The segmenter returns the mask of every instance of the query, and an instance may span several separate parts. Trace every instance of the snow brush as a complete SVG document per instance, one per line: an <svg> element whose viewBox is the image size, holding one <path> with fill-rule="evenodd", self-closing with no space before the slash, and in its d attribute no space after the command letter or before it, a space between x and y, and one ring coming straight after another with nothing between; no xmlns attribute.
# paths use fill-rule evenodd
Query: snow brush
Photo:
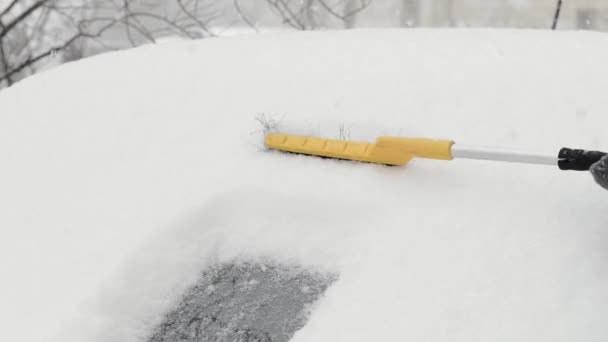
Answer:
<svg viewBox="0 0 608 342"><path fill-rule="evenodd" d="M265 137L265 146L270 149L307 155L397 166L404 165L414 158L437 159L435 160L471 159L558 166L562 170L568 170L587 171L595 163L608 154L604 152L583 150L579 149L562 148L556 156L539 155L510 150L472 147L459 145L450 140L439 140L424 138L387 137L378 137L375 143L338 140L273 133L268 133Z"/></svg>

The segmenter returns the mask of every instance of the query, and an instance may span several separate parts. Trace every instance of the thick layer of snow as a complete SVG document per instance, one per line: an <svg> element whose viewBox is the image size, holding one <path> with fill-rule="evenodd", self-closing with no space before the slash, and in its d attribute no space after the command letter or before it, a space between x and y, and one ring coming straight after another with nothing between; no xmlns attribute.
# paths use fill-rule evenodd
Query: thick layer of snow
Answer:
<svg viewBox="0 0 608 342"><path fill-rule="evenodd" d="M534 31L399 31L395 30L278 34L171 43L99 56L42 73L0 93L0 304L1 339L8 341L143 341L207 265L239 259L293 263L336 273L340 276L313 311L309 323L295 335L293 341L605 341L608 337L608 194L595 185L588 174L559 172L556 168L468 161L444 162L417 160L402 169L265 152L256 113L276 114L284 129L336 138L342 123L352 138L368 139L380 134L449 138L465 143L555 152L561 145L608 150L608 65L608 35L597 33L558 33Z"/></svg>

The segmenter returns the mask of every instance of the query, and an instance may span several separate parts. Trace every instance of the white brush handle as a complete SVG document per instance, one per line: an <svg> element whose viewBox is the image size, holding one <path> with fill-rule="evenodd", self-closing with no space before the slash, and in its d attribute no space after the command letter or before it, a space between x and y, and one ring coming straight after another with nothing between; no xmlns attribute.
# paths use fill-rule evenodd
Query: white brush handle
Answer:
<svg viewBox="0 0 608 342"><path fill-rule="evenodd" d="M485 160L519 163L534 164L557 166L558 162L557 156L537 155L519 151L499 149L465 146L467 145L454 144L451 149L452 157L457 158Z"/></svg>

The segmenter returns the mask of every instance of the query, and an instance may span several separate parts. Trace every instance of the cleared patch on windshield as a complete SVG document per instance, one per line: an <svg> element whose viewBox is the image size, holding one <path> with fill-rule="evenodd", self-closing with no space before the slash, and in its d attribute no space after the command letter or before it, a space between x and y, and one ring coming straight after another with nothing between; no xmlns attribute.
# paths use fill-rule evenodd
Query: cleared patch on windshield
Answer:
<svg viewBox="0 0 608 342"><path fill-rule="evenodd" d="M211 268L204 272L198 283L188 291L176 308L168 314L149 341L157 342L287 342L294 333L305 325L307 318L307 306L315 302L336 279L336 275L316 273L296 266L269 265L245 263L220 265Z"/></svg>

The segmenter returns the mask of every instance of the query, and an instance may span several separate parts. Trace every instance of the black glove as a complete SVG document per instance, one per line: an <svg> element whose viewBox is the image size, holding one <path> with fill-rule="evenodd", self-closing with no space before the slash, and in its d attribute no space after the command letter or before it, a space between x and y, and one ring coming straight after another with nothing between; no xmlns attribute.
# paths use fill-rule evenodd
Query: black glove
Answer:
<svg viewBox="0 0 608 342"><path fill-rule="evenodd" d="M608 190L608 155L605 156L599 161L591 166L590 170L594 177L597 183L604 188Z"/></svg>

